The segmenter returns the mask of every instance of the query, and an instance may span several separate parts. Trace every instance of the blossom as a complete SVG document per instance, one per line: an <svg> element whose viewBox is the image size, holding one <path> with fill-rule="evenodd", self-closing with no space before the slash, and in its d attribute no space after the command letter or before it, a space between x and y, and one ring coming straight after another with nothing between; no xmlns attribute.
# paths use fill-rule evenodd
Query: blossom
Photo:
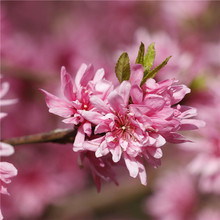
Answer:
<svg viewBox="0 0 220 220"><path fill-rule="evenodd" d="M164 145L166 141L174 143L180 143L189 141L176 131L196 129L205 124L201 121L189 118L196 115L195 109L179 105L173 107L190 91L185 85L176 85L176 80L166 80L158 83L153 79L148 79L146 83L141 87L139 86L143 77L143 67L140 65L133 65L130 81L123 81L118 88L110 92L105 102L96 95L91 96L90 101L95 108L93 111L85 110L79 110L82 116L96 126L94 132L96 134L105 134L98 138L90 141L84 142L82 149L86 150L90 150L95 152L96 157L102 157L109 154L112 154L112 160L116 163L123 159L131 177L135 177L139 175L142 184L146 185L147 181L146 172L143 163L143 158L150 164L156 167L160 165L160 159L162 156L162 150L159 148ZM75 152L78 149L74 148Z"/></svg>
<svg viewBox="0 0 220 220"><path fill-rule="evenodd" d="M196 189L195 185L194 180L191 175L184 171L179 171L174 173L170 173L159 179L156 183L154 194L145 202L145 207L152 216L159 220L192 220L194 215L194 210L196 206L197 202L197 198Z"/></svg>
<svg viewBox="0 0 220 220"><path fill-rule="evenodd" d="M0 165L0 193L4 194L9 195L7 188L2 184L8 184L11 182L10 178L16 176L17 174L17 170L14 166L13 164L6 162L2 162L1 160ZM10 86L8 82L4 82L0 84L1 88L0 86L0 107L3 106L14 104L17 100L15 99L6 99L2 100L2 97L4 97L8 91ZM12 145L1 142L0 143L0 157L5 156L9 156L13 154L14 152L13 146L10 146ZM6 113L0 113L0 120L8 114ZM3 218L1 211L1 206L0 208L0 219L4 219ZM0 77L1 79L1 74Z"/></svg>
<svg viewBox="0 0 220 220"><path fill-rule="evenodd" d="M199 187L201 191L209 193L213 193L220 194L220 187L219 189L220 181L220 142L219 138L212 139L206 139L202 138L202 139L197 141L196 144L192 144L190 145L191 149L187 149L193 152L193 151L197 153L196 155L189 164L188 166L188 170L193 174L197 176L199 176ZM183 148L186 148L186 147L183 146Z"/></svg>
<svg viewBox="0 0 220 220"><path fill-rule="evenodd" d="M0 189L0 193L9 195L8 191L7 193L7 188L5 188L2 184L2 182L6 184L10 183L11 182L10 178L16 176L17 174L17 170L11 163L5 162L0 162L0 182L1 184ZM13 154L14 152L13 146L10 145L5 143L0 142L0 157L5 156L9 156Z"/></svg>
<svg viewBox="0 0 220 220"><path fill-rule="evenodd" d="M12 181L9 179L17 175L17 170L14 166L13 164L6 162L2 162L1 160L0 165L0 193L2 194L9 195L9 194L6 187L5 188L4 184L8 184ZM14 153L14 150L12 146L8 144L0 142L0 157L5 156L9 156ZM0 208L0 219L4 219L3 218L1 211L1 206Z"/></svg>
<svg viewBox="0 0 220 220"><path fill-rule="evenodd" d="M219 101L220 97L219 86L219 77L207 80L208 84L208 89L200 94L197 95L195 100L193 100L194 105L199 109L200 118L206 121L206 126L204 129L200 129L197 133L198 138L193 138L195 139L194 143L190 143L181 145L181 148L195 154L192 160L187 167L190 172L198 177L199 188L202 192L220 194L220 139L219 135L220 127L220 120L219 113L220 105Z"/></svg>
<svg viewBox="0 0 220 220"><path fill-rule="evenodd" d="M5 213L5 217L9 219L14 219L25 218L30 219L39 218L44 212L47 206L59 202L60 198L63 198L70 193L75 193L81 191L85 186L87 178L86 177L86 173L78 167L77 154L72 154L71 146L66 146L65 150L59 145L52 145L44 144L41 149L40 147L30 149L29 147L19 149L19 156L24 159L21 163L17 163L16 167L18 170L22 170L16 178L16 184L11 184L10 189L10 194L14 196L11 198L6 197L2 209ZM49 162L45 167L45 161ZM10 209L10 213L8 213L8 209ZM20 202L22 197L22 203ZM28 165L32 164L31 167Z"/></svg>
<svg viewBox="0 0 220 220"><path fill-rule="evenodd" d="M60 116L64 118L63 122L68 124L79 125L77 129L77 134L75 139L74 146L80 148L82 145L86 135L91 136L92 131L91 128L91 123L84 119L80 112L82 110L91 110L93 107L90 102L90 97L92 94L97 95L102 99L104 99L112 89L112 84L104 79L104 70L100 69L95 73L92 65L87 66L86 64L82 64L77 73L74 82L69 74L63 66L61 69L61 86L62 92L66 99L59 98L44 90L43 91L46 97L46 103L49 108L49 112Z"/></svg>

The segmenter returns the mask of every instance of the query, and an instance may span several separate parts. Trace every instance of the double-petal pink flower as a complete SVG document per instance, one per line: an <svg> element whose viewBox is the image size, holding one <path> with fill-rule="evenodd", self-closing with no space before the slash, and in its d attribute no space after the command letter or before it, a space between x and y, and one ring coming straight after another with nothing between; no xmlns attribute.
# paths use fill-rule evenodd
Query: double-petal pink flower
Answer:
<svg viewBox="0 0 220 220"><path fill-rule="evenodd" d="M53 95L45 90L42 90L46 96L46 102L50 112L65 118L62 122L70 124L77 125L77 133L74 144L75 147L81 148L85 138L85 135L91 136L92 130L91 123L83 118L80 111L85 110L89 111L93 109L93 106L91 105L90 98L91 95L98 95L101 99L105 99L108 94L112 89L112 84L104 79L104 70L100 69L95 73L92 65L87 66L86 64L82 64L77 73L74 82L69 74L63 66L61 69L61 86L62 92L65 97L64 99Z"/></svg>
<svg viewBox="0 0 220 220"><path fill-rule="evenodd" d="M111 92L107 98L107 102L102 100L98 96L92 95L90 100L95 108L93 111L81 110L81 115L96 126L94 132L96 134L104 135L94 140L86 141L83 146L84 149L95 151L96 157L101 157L112 153L112 160L116 163L123 158L131 176L135 178L138 174L142 184L147 185L146 172L143 163L143 158L150 164L156 167L160 164L160 160L162 153L160 147L164 145L167 141L175 143L179 143L188 141L180 134L176 131L195 129L203 125L203 122L189 118L196 115L196 110L189 107L176 105L190 91L185 85L177 85L175 80L168 80L156 83L154 79L148 79L146 83L141 87L139 86L143 77L143 69L141 65L134 65L131 74L130 81L123 81L120 86Z"/></svg>
<svg viewBox="0 0 220 220"><path fill-rule="evenodd" d="M196 129L201 126L203 126L203 122L190 118L196 115L196 110L190 107L178 105L178 104L190 90L184 85L179 85L176 80L166 80L158 83L153 79L148 79L144 85L140 86L144 73L142 65L137 64L132 67L129 81L123 81L117 88L113 89L112 83L104 79L104 70L100 69L95 73L92 66L87 67L84 63L77 73L74 82L63 66L61 73L61 85L65 100L57 97L45 91L47 104L50 112L66 118L62 121L77 125L77 134L73 146L74 151L83 153L89 157L90 164L92 161L93 173L95 179L100 178L113 180L115 183L114 175L110 174L110 179L102 175L104 169L108 173L109 167L106 159L111 155L112 162L116 164L120 161L124 161L131 177L135 177L139 176L142 184L147 185L147 178L144 164L144 160L155 167L159 166L162 155L161 147L167 142L180 143L187 141L178 131ZM100 174L95 163L102 164L103 168Z"/></svg>

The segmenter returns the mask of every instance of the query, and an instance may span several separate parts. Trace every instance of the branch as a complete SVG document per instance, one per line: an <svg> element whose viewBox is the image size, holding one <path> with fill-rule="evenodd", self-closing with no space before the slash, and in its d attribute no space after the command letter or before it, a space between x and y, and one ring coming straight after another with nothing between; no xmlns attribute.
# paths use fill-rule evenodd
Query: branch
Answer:
<svg viewBox="0 0 220 220"><path fill-rule="evenodd" d="M37 134L26 136L18 137L14 138L6 139L1 140L1 142L7 143L14 146L19 145L35 143L52 142L64 144L67 143L73 143L76 135L77 129L55 129L57 130L49 131L51 132Z"/></svg>

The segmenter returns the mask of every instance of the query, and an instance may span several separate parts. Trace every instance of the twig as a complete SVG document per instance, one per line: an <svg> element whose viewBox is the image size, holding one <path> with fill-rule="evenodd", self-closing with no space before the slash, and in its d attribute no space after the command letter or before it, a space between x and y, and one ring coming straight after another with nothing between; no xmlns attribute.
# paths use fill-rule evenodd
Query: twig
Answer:
<svg viewBox="0 0 220 220"><path fill-rule="evenodd" d="M1 140L1 142L7 143L13 145L13 146L27 144L35 143L52 142L65 144L66 143L73 143L74 139L76 135L76 129L59 129L44 133L43 133L31 135L6 139Z"/></svg>

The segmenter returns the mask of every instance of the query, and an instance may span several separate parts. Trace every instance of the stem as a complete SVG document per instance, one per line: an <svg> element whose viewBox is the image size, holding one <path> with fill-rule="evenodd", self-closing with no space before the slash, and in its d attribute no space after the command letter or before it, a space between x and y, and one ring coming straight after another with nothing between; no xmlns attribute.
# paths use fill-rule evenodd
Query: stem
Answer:
<svg viewBox="0 0 220 220"><path fill-rule="evenodd" d="M76 135L76 129L58 129L48 132L31 135L19 137L12 138L6 139L1 140L1 142L7 143L13 145L13 146L27 144L35 143L52 142L64 144L67 143L73 143L74 139Z"/></svg>

